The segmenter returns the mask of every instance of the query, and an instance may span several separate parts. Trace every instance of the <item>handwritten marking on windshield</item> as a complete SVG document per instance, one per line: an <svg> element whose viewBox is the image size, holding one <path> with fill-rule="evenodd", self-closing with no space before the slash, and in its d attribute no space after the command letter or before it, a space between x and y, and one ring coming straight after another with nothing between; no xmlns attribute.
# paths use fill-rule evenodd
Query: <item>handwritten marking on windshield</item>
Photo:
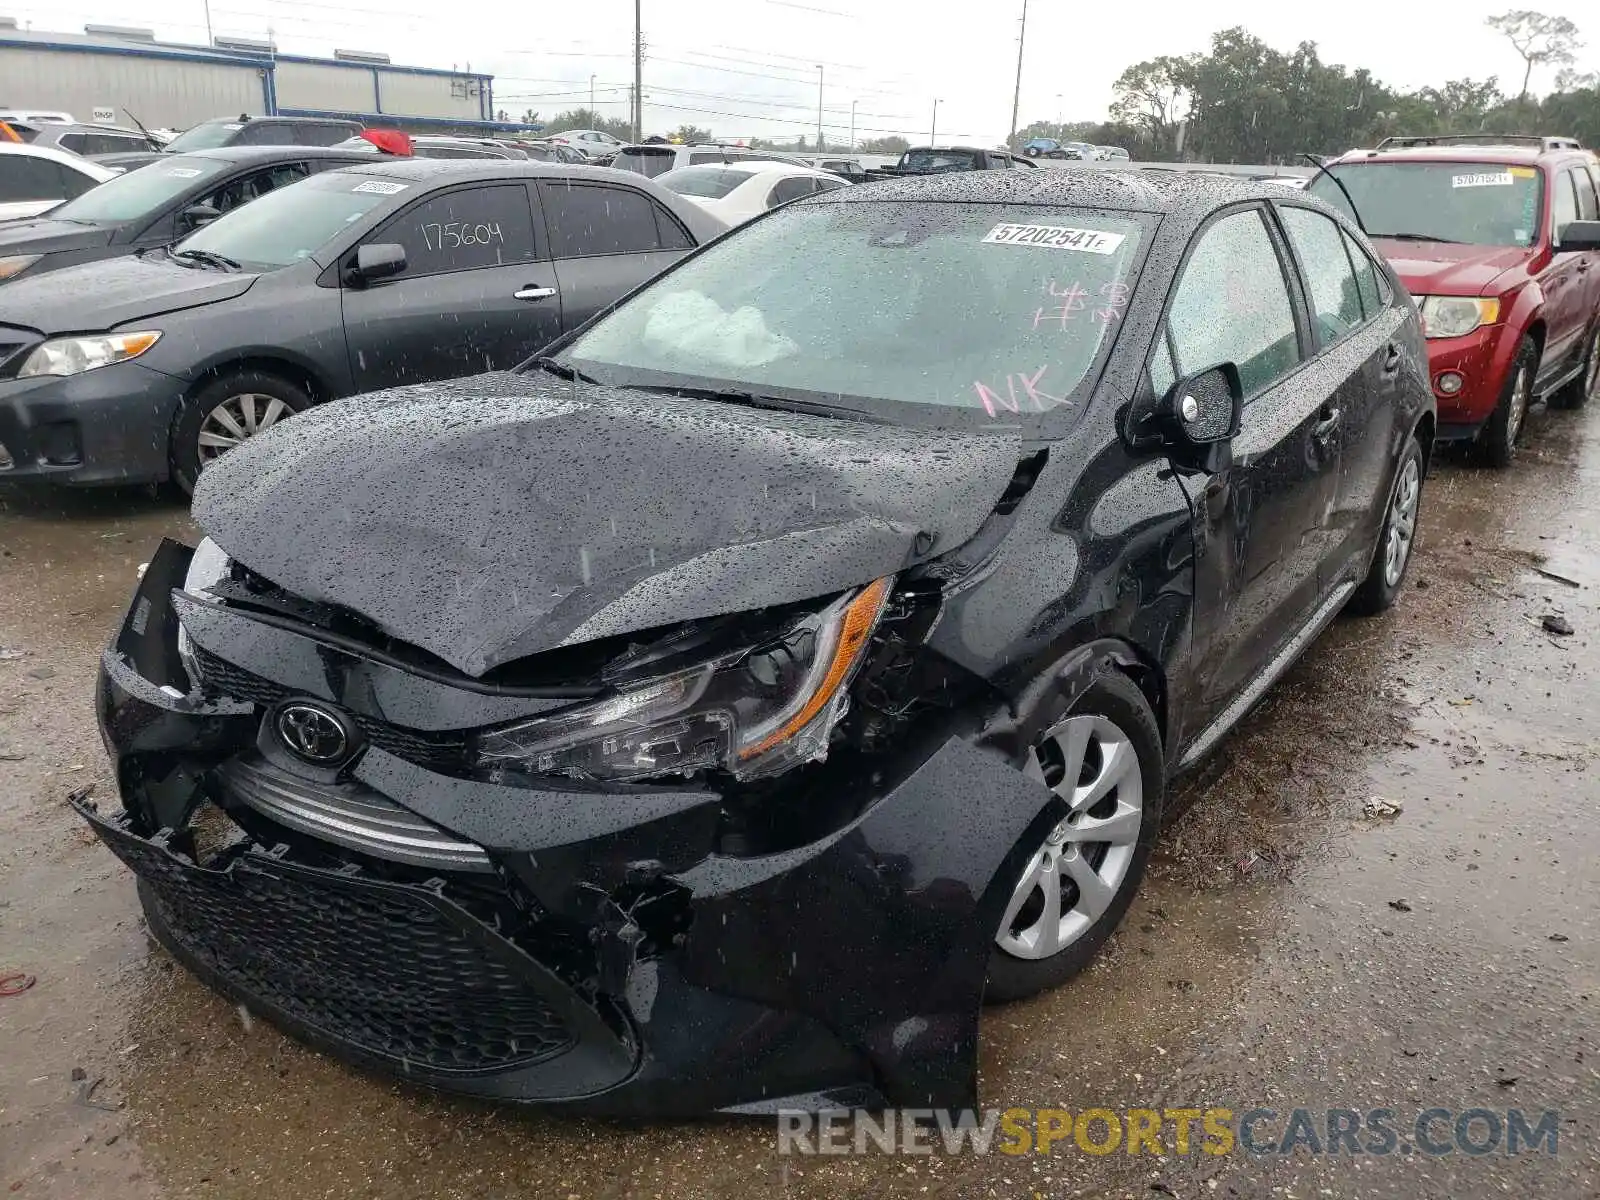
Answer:
<svg viewBox="0 0 1600 1200"><path fill-rule="evenodd" d="M1043 322L1056 322L1064 330L1077 314L1087 308L1090 295L1077 280L1062 289L1053 278L1046 281L1045 291L1054 299L1061 301L1059 305L1036 308L1031 327L1037 330ZM1103 325L1108 325L1120 318L1129 298L1129 288L1121 282L1111 282L1100 286L1098 293L1099 304L1092 311L1092 317Z"/></svg>
<svg viewBox="0 0 1600 1200"><path fill-rule="evenodd" d="M989 416L994 419L1002 412L1020 414L1026 401L1030 411L1045 412L1052 408L1069 405L1070 401L1065 397L1053 395L1043 390L1039 384L1049 368L1043 366L1032 373L1014 372L1007 375L1004 385L1004 394L980 381L974 381L974 387L980 402ZM1019 384L1023 393L1022 397L1017 396Z"/></svg>

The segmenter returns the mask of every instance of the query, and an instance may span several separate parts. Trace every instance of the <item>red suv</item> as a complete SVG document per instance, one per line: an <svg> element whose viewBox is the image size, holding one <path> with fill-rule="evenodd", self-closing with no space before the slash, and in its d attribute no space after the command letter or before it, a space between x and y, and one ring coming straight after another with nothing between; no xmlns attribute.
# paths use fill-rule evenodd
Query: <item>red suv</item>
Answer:
<svg viewBox="0 0 1600 1200"><path fill-rule="evenodd" d="M1571 138L1489 135L1385 139L1376 150L1356 150L1328 163L1308 190L1354 216L1391 263L1419 306L1428 343L1441 440L1477 439L1492 466L1509 465L1530 403L1542 396L1555 406L1578 407L1600 391L1600 161Z"/></svg>

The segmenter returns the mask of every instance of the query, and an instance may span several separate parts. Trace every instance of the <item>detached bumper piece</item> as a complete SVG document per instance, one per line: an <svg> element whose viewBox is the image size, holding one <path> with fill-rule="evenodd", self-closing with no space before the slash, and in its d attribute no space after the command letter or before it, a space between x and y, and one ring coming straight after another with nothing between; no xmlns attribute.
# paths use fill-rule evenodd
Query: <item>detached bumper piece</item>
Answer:
<svg viewBox="0 0 1600 1200"><path fill-rule="evenodd" d="M365 878L356 870L331 871L290 863L249 843L222 851L215 865L201 867L171 848L167 832L145 840L132 831L127 818L107 819L82 802L75 806L111 850L138 876L141 897L154 934L171 952L212 986L302 1037L363 1065L385 1068L416 1080L489 1096L581 1095L613 1086L633 1070L634 1052L566 983L443 893L443 885L422 886Z"/></svg>

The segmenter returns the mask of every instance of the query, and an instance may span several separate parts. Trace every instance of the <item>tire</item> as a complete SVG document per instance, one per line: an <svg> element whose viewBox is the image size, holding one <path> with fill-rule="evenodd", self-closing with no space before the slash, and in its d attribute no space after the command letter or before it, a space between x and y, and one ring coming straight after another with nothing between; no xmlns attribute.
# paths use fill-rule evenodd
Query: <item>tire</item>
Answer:
<svg viewBox="0 0 1600 1200"><path fill-rule="evenodd" d="M187 396L174 421L169 444L169 462L172 479L185 493L191 494L203 466L227 448L218 443L225 439L240 441L312 406L313 398L300 386L270 372L251 369L229 372L209 380ZM235 439L229 428L229 422L244 435Z"/></svg>
<svg viewBox="0 0 1600 1200"><path fill-rule="evenodd" d="M1487 464L1496 469L1508 468L1514 461L1517 441L1526 423L1527 412L1532 402L1532 387L1538 371L1539 355L1537 345L1525 336L1519 344L1499 402L1480 436L1481 451Z"/></svg>
<svg viewBox="0 0 1600 1200"><path fill-rule="evenodd" d="M1583 408L1593 399L1600 396L1600 321L1590 335L1582 373L1550 397L1550 405L1556 408L1574 410Z"/></svg>
<svg viewBox="0 0 1600 1200"><path fill-rule="evenodd" d="M1393 606L1400 592L1414 555L1425 472L1423 447L1416 437L1409 440L1395 477L1366 577L1348 602L1346 610L1356 615L1375 615Z"/></svg>
<svg viewBox="0 0 1600 1200"><path fill-rule="evenodd" d="M1020 999L1060 985L1087 965L1124 916L1136 892L1159 829L1165 789L1165 771L1159 728L1142 691L1126 676L1113 672L1102 675L1068 711L1065 702L1030 755L1025 771L1054 788L1079 809L1035 843L1018 878L991 950L985 1001L1002 1002ZM1112 821L1120 835L1115 842L1094 841L1078 832L1086 823L1103 826ZM1050 891L1064 912L1053 926L1046 914ZM1092 874L1101 884L1091 897L1076 882ZM1076 755L1080 773L1070 786L1064 775ZM1109 782L1113 786L1092 803L1082 804Z"/></svg>

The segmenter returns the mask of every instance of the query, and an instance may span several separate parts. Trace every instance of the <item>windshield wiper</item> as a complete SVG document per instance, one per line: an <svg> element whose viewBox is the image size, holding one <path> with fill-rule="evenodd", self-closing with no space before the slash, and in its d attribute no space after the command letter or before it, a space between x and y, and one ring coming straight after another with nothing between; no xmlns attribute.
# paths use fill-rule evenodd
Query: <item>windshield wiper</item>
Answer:
<svg viewBox="0 0 1600 1200"><path fill-rule="evenodd" d="M243 270L240 263L224 255L204 250L187 249L174 251L172 257L178 259L191 259L197 262L227 270Z"/></svg>
<svg viewBox="0 0 1600 1200"><path fill-rule="evenodd" d="M1380 233L1369 233L1370 237L1396 240L1433 242L1447 244L1467 244L1459 240L1419 233L1393 233L1384 232Z"/></svg>
<svg viewBox="0 0 1600 1200"><path fill-rule="evenodd" d="M545 355L534 358L532 365L569 382L574 380L590 384L599 385L600 381L551 356Z"/></svg>
<svg viewBox="0 0 1600 1200"><path fill-rule="evenodd" d="M711 400L771 411L795 412L828 416L840 416L876 423L885 423L876 416L851 407L804 400L789 399L738 388L719 388L689 385L649 384L620 384L619 386L642 392L673 395L691 399Z"/></svg>

